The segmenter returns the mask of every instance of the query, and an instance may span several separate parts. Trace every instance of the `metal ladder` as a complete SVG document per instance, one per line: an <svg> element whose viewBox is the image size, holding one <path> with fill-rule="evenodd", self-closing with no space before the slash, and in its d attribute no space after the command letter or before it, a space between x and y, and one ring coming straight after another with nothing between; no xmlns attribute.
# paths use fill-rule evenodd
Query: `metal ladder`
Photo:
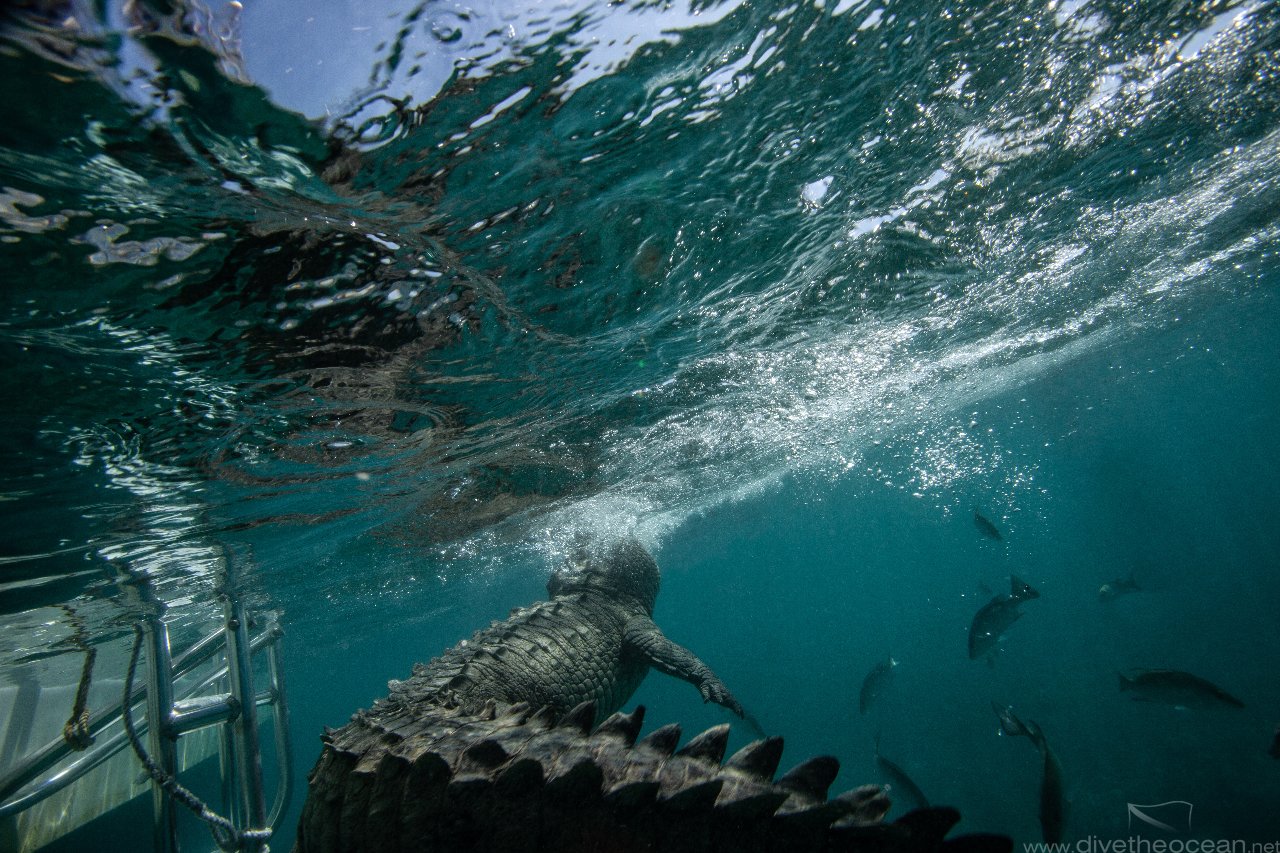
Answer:
<svg viewBox="0 0 1280 853"><path fill-rule="evenodd" d="M172 654L167 623L158 614L143 621L146 684L134 687L128 699L130 709L145 697L145 723L138 721L139 736L146 736L151 759L170 777L178 774L177 745L181 737L212 726L219 726L219 750L223 811L239 830L275 828L289 805L293 786L289 722L280 645L282 631L274 614L267 616L254 634L250 618L236 598L224 597L223 625L180 654ZM89 730L96 742L83 752L77 752L60 736L28 754L0 779L0 819L15 815L58 793L131 746L120 723L126 709L124 696L116 704L100 709L89 718ZM155 853L179 853L177 813L174 802L157 784L152 784ZM272 713L279 782L271 809L266 808L257 708L266 706ZM175 698L175 682L213 660L221 652L226 661ZM257 652L266 653L267 689L255 691L252 659ZM250 852L266 848L264 842L250 841L240 848Z"/></svg>

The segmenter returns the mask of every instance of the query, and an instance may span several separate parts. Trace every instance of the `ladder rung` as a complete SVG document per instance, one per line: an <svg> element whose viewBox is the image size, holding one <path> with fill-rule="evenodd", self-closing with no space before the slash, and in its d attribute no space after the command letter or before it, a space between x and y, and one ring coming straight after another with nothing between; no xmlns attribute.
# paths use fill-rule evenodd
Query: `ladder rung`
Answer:
<svg viewBox="0 0 1280 853"><path fill-rule="evenodd" d="M220 680L232 678L234 650L228 640L238 640L240 689L251 688L251 654L266 650L269 688L252 693L252 707L270 706L274 712L277 759L281 767L281 778L270 814L245 815L252 826L272 826L279 820L289 799L292 786L291 758L288 739L288 717L277 642L284 633L272 618L257 635L250 636L235 623L206 636L185 651L168 659L167 630L157 619L162 657L170 691L173 680L190 673L221 651L226 651L228 661L184 689L188 698L168 701L168 707L160 706L164 742L175 742L181 737L211 725L236 723L248 710L229 692L202 694ZM83 753L76 755L60 736L29 754L0 778L0 816L16 815L65 788L128 746L123 731L106 732L118 722L123 706L118 700L114 707L104 707L90 717L90 730L100 740ZM258 787L255 801L247 805L250 812L263 812L264 804ZM146 696L146 689L140 685L132 690L129 699L131 705ZM150 728L146 719L138 721L137 728L142 733ZM74 756L73 760L58 768L59 764ZM244 621L243 610L236 616ZM256 740L250 747L257 752Z"/></svg>
<svg viewBox="0 0 1280 853"><path fill-rule="evenodd" d="M171 737L177 737L208 725L230 720L239 714L239 704L228 694L202 696L175 702L173 710L169 717L167 734Z"/></svg>

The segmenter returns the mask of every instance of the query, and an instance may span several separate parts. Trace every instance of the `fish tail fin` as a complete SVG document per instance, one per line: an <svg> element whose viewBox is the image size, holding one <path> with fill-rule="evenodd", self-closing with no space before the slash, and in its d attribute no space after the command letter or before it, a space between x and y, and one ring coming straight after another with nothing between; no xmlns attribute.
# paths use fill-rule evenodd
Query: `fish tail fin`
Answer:
<svg viewBox="0 0 1280 853"><path fill-rule="evenodd" d="M1029 719L1023 724L1028 736L1039 745L1044 741L1043 731L1035 721Z"/></svg>
<svg viewBox="0 0 1280 853"><path fill-rule="evenodd" d="M1014 599L1023 600L1035 599L1040 597L1040 593L1024 581L1015 575L1010 575L1011 595Z"/></svg>
<svg viewBox="0 0 1280 853"><path fill-rule="evenodd" d="M1119 689L1122 691L1130 690L1133 684L1133 679L1126 676L1123 673L1117 672L1117 675L1119 683Z"/></svg>

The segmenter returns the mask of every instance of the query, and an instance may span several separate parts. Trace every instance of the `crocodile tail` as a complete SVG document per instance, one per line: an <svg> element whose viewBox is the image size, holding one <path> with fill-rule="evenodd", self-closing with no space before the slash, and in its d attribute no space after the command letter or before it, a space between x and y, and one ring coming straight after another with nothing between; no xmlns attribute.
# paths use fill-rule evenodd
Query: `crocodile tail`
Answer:
<svg viewBox="0 0 1280 853"><path fill-rule="evenodd" d="M915 810L892 824L882 821L890 805L882 787L866 786L827 798L840 766L834 757L811 758L774 780L784 746L781 737L754 741L723 761L729 726L723 724L696 736L678 751L679 726L664 726L637 740L644 711L613 715L591 730L595 707L588 702L562 716L530 710L528 706L491 703L473 715L418 710L402 719L358 715L344 728L326 735L324 751L310 776L310 790L298 830L296 853L463 850L508 853L660 850L687 853L732 849L767 851L863 851L881 853L1010 853L1011 841L995 836L946 837L960 816L950 808Z"/></svg>

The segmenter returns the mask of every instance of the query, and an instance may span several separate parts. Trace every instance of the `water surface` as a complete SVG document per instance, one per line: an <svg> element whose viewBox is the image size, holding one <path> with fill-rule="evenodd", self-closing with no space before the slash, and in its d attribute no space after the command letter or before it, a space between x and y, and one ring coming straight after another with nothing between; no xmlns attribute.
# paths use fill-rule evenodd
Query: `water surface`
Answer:
<svg viewBox="0 0 1280 853"><path fill-rule="evenodd" d="M1280 226L1280 22L1273 2L840 3L395 3L193 7L182 22L68 3L65 15L7 20L0 55L7 118L0 126L0 237L5 451L0 466L5 528L0 669L74 681L86 639L120 670L144 577L181 641L209 629L227 564L251 606L284 614L300 770L318 754L317 733L382 694L387 679L531 599L577 535L638 534L665 571L657 621L716 669L767 728L787 736L789 758L836 753L845 787L875 779L874 736L934 800L960 806L967 827L1036 839L1037 756L1020 739L999 738L992 700L1041 723L1063 765L1070 800L1067 839L1125 837L1129 803L1194 802L1194 834L1275 841L1278 764L1265 754L1280 711L1277 632L1277 242ZM1185 668L1243 698L1243 712L1189 712L1132 702L1117 690L1117 669ZM966 659L968 621L1016 573L1040 591L991 663ZM653 676L637 695L654 725L677 718L690 730L724 719L685 684ZM861 676L890 652L902 665L874 713L857 714ZM1133 572L1144 592L1102 603L1097 588ZM973 526L975 508L1001 528L999 544Z"/></svg>

